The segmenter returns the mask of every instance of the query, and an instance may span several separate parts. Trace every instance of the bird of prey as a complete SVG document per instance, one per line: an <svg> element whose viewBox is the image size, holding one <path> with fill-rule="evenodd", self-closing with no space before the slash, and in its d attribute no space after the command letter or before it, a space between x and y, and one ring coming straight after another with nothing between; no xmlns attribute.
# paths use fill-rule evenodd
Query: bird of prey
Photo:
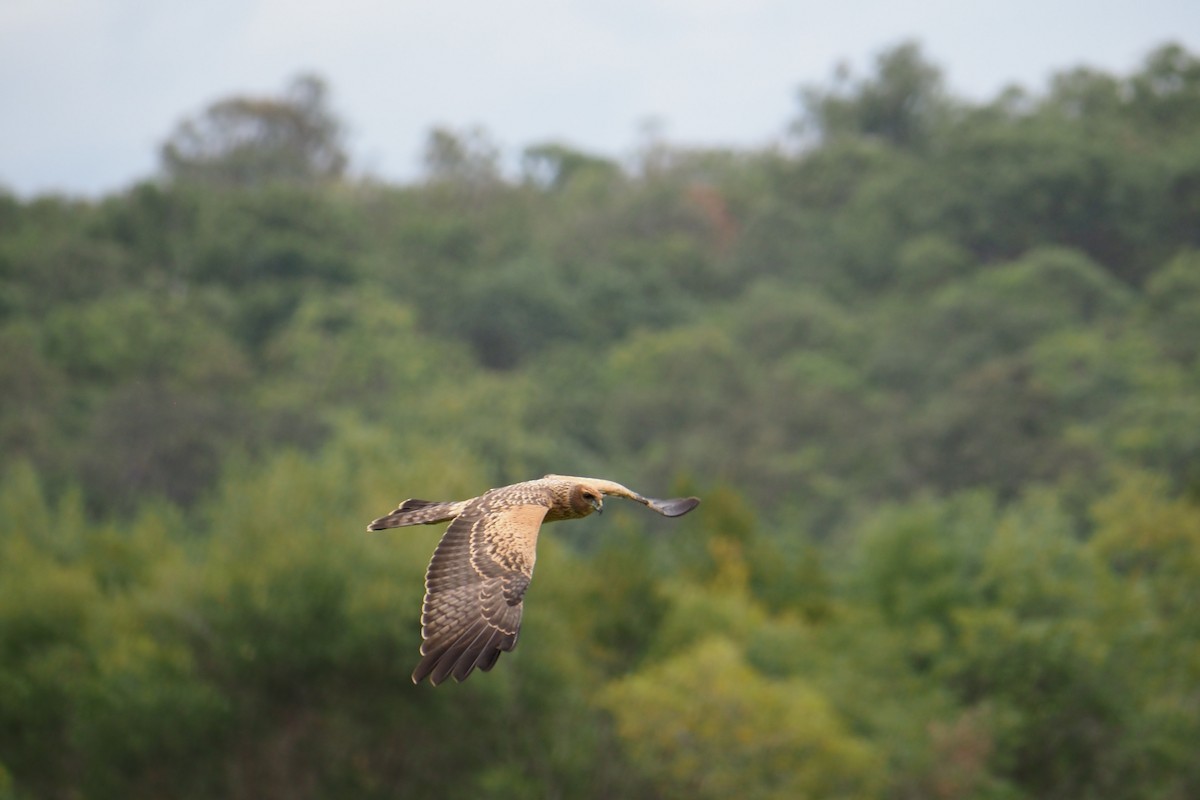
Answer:
<svg viewBox="0 0 1200 800"><path fill-rule="evenodd" d="M369 531L452 520L434 552L426 574L422 616L422 657L411 676L415 684L428 677L435 686L451 675L458 681L464 680L477 668L490 671L502 651L511 651L516 645L521 622L523 598L532 576L538 532L542 523L586 517L594 511L601 512L606 494L632 499L667 517L682 516L701 502L695 497L661 500L644 497L611 480L553 475L494 489L472 499L453 502L435 502L413 499L404 500L394 511L369 523Z"/></svg>

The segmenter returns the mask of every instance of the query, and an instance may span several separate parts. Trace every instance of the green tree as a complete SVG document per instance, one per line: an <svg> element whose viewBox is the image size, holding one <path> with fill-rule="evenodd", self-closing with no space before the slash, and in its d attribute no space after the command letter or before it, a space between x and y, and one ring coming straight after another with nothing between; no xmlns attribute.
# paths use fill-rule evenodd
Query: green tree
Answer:
<svg viewBox="0 0 1200 800"><path fill-rule="evenodd" d="M764 678L745 663L734 644L719 638L702 643L656 666L616 682L605 691L602 702L616 718L617 729L635 765L652 778L664 797L831 798L859 798L879 795L883 780L883 764L869 745L851 734L820 692L799 679L780 681Z"/></svg>
<svg viewBox="0 0 1200 800"><path fill-rule="evenodd" d="M500 150L483 128L476 126L458 132L445 128L434 128L427 138L423 160L431 183L456 186L463 189L478 190L500 183Z"/></svg>
<svg viewBox="0 0 1200 800"><path fill-rule="evenodd" d="M1169 134L1184 134L1200 121L1200 59L1175 42L1158 48L1148 56L1141 71L1130 78L1128 84L1132 91L1130 103L1147 128Z"/></svg>
<svg viewBox="0 0 1200 800"><path fill-rule="evenodd" d="M302 75L293 79L280 97L233 97L215 102L197 117L186 119L178 125L161 149L162 167L169 178L178 181L197 181L225 187L242 187L277 182L309 184L335 180L343 174L347 159L342 143L342 124L328 107L328 89L323 80L314 75Z"/></svg>
<svg viewBox="0 0 1200 800"><path fill-rule="evenodd" d="M1139 669L1137 677L1144 703L1141 714L1132 721L1124 755L1131 770L1145 785L1159 789L1163 796L1187 796L1200 788L1200 771L1191 757L1188 743L1200 734L1194 707L1200 672L1194 657L1200 636L1194 613L1200 567L1200 512L1194 498L1173 496L1162 476L1138 473L1125 475L1112 492L1092 508L1098 531L1088 547L1149 605L1147 618L1123 639L1125 657L1136 658Z"/></svg>
<svg viewBox="0 0 1200 800"><path fill-rule="evenodd" d="M1146 314L1152 330L1157 334L1165 352L1185 364L1195 364L1200 356L1200 259L1200 251L1184 251L1154 273L1146 287Z"/></svg>
<svg viewBox="0 0 1200 800"><path fill-rule="evenodd" d="M564 189L573 181L594 177L598 179L616 177L620 169L610 160L579 151L564 144L549 142L527 147L521 155L522 170L527 180L539 186L554 190Z"/></svg>
<svg viewBox="0 0 1200 800"><path fill-rule="evenodd" d="M885 50L877 56L874 76L852 84L849 68L842 66L835 75L835 88L831 91L810 87L801 91L802 117L796 129L803 133L812 130L825 142L849 135L876 137L899 148L920 149L926 145L948 107L940 70L925 60L917 43L906 42Z"/></svg>

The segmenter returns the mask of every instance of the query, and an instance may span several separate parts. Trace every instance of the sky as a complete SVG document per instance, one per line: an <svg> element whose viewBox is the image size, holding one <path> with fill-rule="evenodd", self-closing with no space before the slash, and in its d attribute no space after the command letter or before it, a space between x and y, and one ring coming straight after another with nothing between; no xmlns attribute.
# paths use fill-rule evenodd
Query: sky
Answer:
<svg viewBox="0 0 1200 800"><path fill-rule="evenodd" d="M651 127L669 143L687 146L753 148L779 141L797 112L800 86L827 84L840 61L864 76L879 52L909 39L920 43L926 58L942 69L952 94L980 102L1013 84L1041 92L1054 72L1082 65L1121 75L1137 70L1151 49L1173 40L1200 54L1200 3L1195 0L992 0L826 0L266 0L0 0L0 186L25 198L48 192L93 197L122 190L157 173L159 148L182 118L199 114L210 102L236 95L279 95L295 75L312 72L328 81L332 110L347 124L352 171L396 182L417 177L423 146L432 127L483 127L506 154L550 140L619 160L632 156Z"/></svg>

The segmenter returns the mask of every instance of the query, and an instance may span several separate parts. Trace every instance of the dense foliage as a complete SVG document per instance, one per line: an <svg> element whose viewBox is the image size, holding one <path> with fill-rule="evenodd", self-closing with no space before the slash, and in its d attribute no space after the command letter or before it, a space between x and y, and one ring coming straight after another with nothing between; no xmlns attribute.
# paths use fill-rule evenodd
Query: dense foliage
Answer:
<svg viewBox="0 0 1200 800"><path fill-rule="evenodd" d="M301 78L279 99L231 98L184 122L163 147L164 175L98 201L0 196L0 798L354 797L1188 798L1200 790L1200 215L1200 59L1173 45L1160 48L1130 77L1079 69L1056 76L1041 96L1014 89L983 105L954 99L914 45L884 52L872 74L802 91L793 149L699 153L652 141L626 166L552 142L528 148L514 177L483 130L432 132L423 182L403 187L347 178L339 124L318 78ZM608 476L655 495L696 491L706 503L685 519L665 523L634 508L545 531L520 648L462 686L411 686L423 570L439 531L424 528L365 535L364 523L407 496L453 499L550 471Z"/></svg>

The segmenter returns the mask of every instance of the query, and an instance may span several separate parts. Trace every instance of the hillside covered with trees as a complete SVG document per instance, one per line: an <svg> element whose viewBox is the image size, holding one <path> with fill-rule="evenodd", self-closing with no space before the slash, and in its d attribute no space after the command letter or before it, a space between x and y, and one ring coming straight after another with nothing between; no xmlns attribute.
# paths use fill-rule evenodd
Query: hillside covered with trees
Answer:
<svg viewBox="0 0 1200 800"><path fill-rule="evenodd" d="M956 98L915 44L884 51L870 72L802 89L787 145L757 151L694 151L652 139L626 164L548 141L505 155L481 129L431 131L421 181L395 186L353 173L328 86L300 76L277 97L222 99L165 133L160 174L103 199L0 198L0 798L620 797L633 798L1192 798L1200 793L1200 194L1200 57L1165 44L1130 75L1065 70L1040 93L1015 88L983 104ZM457 499L549 472L604 476L657 496L696 492L705 503L685 519L665 523L635 506L543 531L520 647L462 685L412 687L423 573L440 528L364 533L365 524L404 498Z"/></svg>

